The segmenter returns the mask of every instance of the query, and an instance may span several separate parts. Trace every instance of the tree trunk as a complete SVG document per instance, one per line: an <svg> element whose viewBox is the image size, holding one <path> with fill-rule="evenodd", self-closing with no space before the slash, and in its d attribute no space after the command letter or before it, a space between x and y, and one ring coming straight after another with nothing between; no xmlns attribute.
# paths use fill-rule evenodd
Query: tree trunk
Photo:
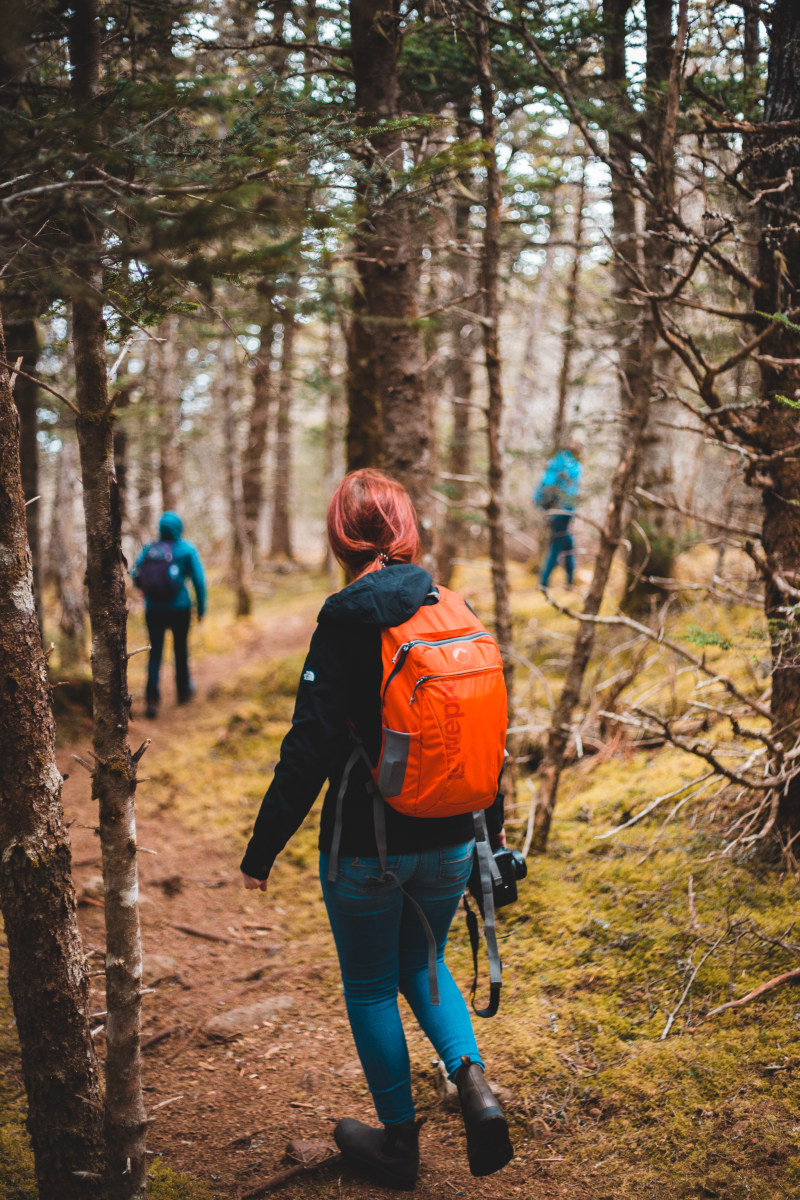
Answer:
<svg viewBox="0 0 800 1200"><path fill-rule="evenodd" d="M338 379L334 377L335 341L333 320L329 320L326 326L325 339L325 347L320 369L327 391L327 397L324 433L324 462L325 496L326 502L332 496L341 473L339 448L341 444L341 399ZM325 570L331 592L339 588L341 580L341 569L334 556L327 538L325 538Z"/></svg>
<svg viewBox="0 0 800 1200"><path fill-rule="evenodd" d="M621 401L627 420L622 452L612 482L605 520L590 587L582 612L588 617L598 615L622 533L625 503L636 485L654 387L653 361L658 339L655 315L651 308L637 309L638 319L630 335L624 339L620 355ZM679 70L686 33L686 0L680 0L677 43L672 58L667 94L654 93L657 112L648 111L653 162L648 178L650 197L646 206L642 273L650 291L657 294L663 285L663 272L669 256L660 232L671 209L675 119L680 92ZM570 735L572 720L595 639L595 623L581 621L565 682L549 728L545 752L539 768L537 794L525 846L539 853L545 852ZM613 165L611 187L614 209L614 235L616 256L617 298L621 322L631 320L633 277L626 265L635 263L635 212L631 206L630 165L626 145L610 130L609 139ZM617 90L623 86L625 56L624 21L628 0L617 0L606 8L605 49L606 77ZM624 112L626 106L621 97L620 108Z"/></svg>
<svg viewBox="0 0 800 1200"><path fill-rule="evenodd" d="M556 409L553 426L551 450L554 454L565 442L567 430L566 415L575 353L577 346L576 320L578 308L580 273L582 257L581 244L583 233L583 211L585 200L586 171L584 162L579 183L575 191L575 206L573 226L573 236L575 245L567 288L565 307L565 322L562 340L562 360L559 376Z"/></svg>
<svg viewBox="0 0 800 1200"><path fill-rule="evenodd" d="M121 523L127 531L128 525L129 447L129 434L127 425L118 415L114 425L113 442L114 468L118 487ZM116 414L130 407L130 396L134 385L129 384L120 388L115 392L113 403Z"/></svg>
<svg viewBox="0 0 800 1200"><path fill-rule="evenodd" d="M503 658L509 701L509 719L513 725L513 681L514 671L511 612L507 570L503 502L504 477L501 435L503 400L499 335L499 281L501 182L496 156L496 127L487 6L483 0L476 21L476 51L482 115L481 128L486 187L484 239L481 266L481 283L483 298L483 338L488 394L488 474L489 500L486 507L495 609L495 630Z"/></svg>
<svg viewBox="0 0 800 1200"><path fill-rule="evenodd" d="M61 777L55 761L55 734L47 672L35 610L19 452L19 418L15 410L6 369L0 367L0 600L0 884L0 903L9 950L8 982L18 1033L39 1195L84 1200L102 1197L102 1110L97 1063L88 1021L88 977L77 921L69 842L61 807ZM7 358L0 324L0 357Z"/></svg>
<svg viewBox="0 0 800 1200"><path fill-rule="evenodd" d="M40 629L44 629L43 584L43 552L40 492L40 461L38 437L39 430L38 421L39 387L28 378L18 374L15 381L13 395L20 418L20 451L23 489L26 503L26 520L33 567L33 585ZM29 375L35 376L41 346L37 322L30 317L18 320L6 320L7 361L14 363L22 357L21 369Z"/></svg>
<svg viewBox="0 0 800 1200"><path fill-rule="evenodd" d="M178 322L176 316L169 316L159 328L159 335L163 340L158 349L158 374L156 385L158 390L159 428L159 449L160 453L159 470L163 511L178 511L181 503L182 479L180 432L181 420L181 400L178 379Z"/></svg>
<svg viewBox="0 0 800 1200"><path fill-rule="evenodd" d="M269 320L262 323L260 331L260 346L253 371L253 395L249 418L248 434L242 458L242 487L245 536L252 562L258 561L259 535L264 504L264 478L270 418L273 400L272 344L274 331L274 318L271 314Z"/></svg>
<svg viewBox="0 0 800 1200"><path fill-rule="evenodd" d="M465 516L463 507L467 493L464 479L470 474L471 456L471 409L473 389L472 358L476 353L480 337L478 321L472 323L461 313L454 313L449 319L451 353L447 378L451 394L451 429L447 460L448 476L445 491L448 501L438 555L438 577L443 585L448 586L452 576L453 560L465 547ZM474 272L470 253L470 223L472 202L462 191L456 191L453 198L452 219L452 236L454 244L450 265L452 295L469 295L475 288ZM472 129L471 116L471 96L459 97L456 103L456 136L460 144L466 143ZM473 183L471 170L459 173L459 181L467 194L471 191Z"/></svg>
<svg viewBox="0 0 800 1200"><path fill-rule="evenodd" d="M772 735L787 755L797 744L800 724L800 632L796 615L800 585L800 474L797 468L800 422L796 406L800 397L800 368L796 333L779 324L760 347L761 398L755 441L763 456L759 472L763 495L762 542L767 564L764 608L772 639ZM758 276L761 285L753 306L760 312L796 315L800 307L800 238L796 215L800 209L800 149L797 138L767 129L756 139L749 181L759 195L757 207L760 225ZM800 10L792 0L778 0L773 7L763 119L768 123L800 120ZM778 819L782 834L788 840L800 834L800 780L796 777L781 795Z"/></svg>
<svg viewBox="0 0 800 1200"><path fill-rule="evenodd" d="M642 124L642 138L651 155L646 177L654 198L645 204L645 223L643 249L645 271L652 282L651 291L658 291L674 252L674 242L663 234L669 233L669 214L674 210L674 165L672 149L665 155L662 146L669 96L670 73L674 63L673 26L674 0L646 0L646 58L645 109ZM630 613L649 609L652 597L663 598L664 589L647 577L669 578L672 574L680 523L673 511L640 498L636 501L635 518L628 531L629 550L627 558L628 578L624 607ZM650 382L640 384L652 392L658 388L658 422L649 420L642 453L641 487L650 494L671 496L675 484L674 441L671 430L663 428L679 419L680 407L669 399L659 381L669 360L669 350L656 338L646 373ZM650 319L649 313L634 318L640 327ZM638 340L634 338L636 353L640 355Z"/></svg>
<svg viewBox="0 0 800 1200"><path fill-rule="evenodd" d="M76 250L72 302L77 419L87 543L87 575L92 644L94 751L96 765L92 777L92 794L98 805L105 896L107 1032L105 1114L108 1195L111 1200L138 1200L145 1195L145 1112L142 1098L140 1049L142 964L138 904L137 855L134 809L136 765L127 742L130 699L127 686L126 599L118 491L113 467L113 413L109 405L102 296L102 230L87 213L78 213L71 222L71 239ZM94 113L99 86L101 33L97 0L76 0L70 24L70 55L75 108L85 114Z"/></svg>
<svg viewBox="0 0 800 1200"><path fill-rule="evenodd" d="M296 328L295 315L286 307L282 322L281 364L276 421L272 526L271 531L270 558L274 560L293 561L291 530L291 429L290 419L293 388L294 351Z"/></svg>
<svg viewBox="0 0 800 1200"><path fill-rule="evenodd" d="M400 0L350 0L351 51L358 126L371 131L361 150L358 190L363 215L355 236L355 252L358 280L348 345L348 467L380 465L406 487L416 508L425 559L430 557L434 537L431 490L431 437L422 366L421 338L417 325L418 246L412 232L407 193L401 189L394 191L395 177L403 168L403 137L401 131L375 129L379 122L393 123L400 114L397 61L400 47ZM374 437L380 420L381 446Z"/></svg>
<svg viewBox="0 0 800 1200"><path fill-rule="evenodd" d="M220 351L220 406L222 414L230 530L230 562L231 584L236 594L236 617L248 617L252 610L250 548L246 535L239 448L237 434L237 419L236 402L238 387L235 352L235 345L230 337L224 337Z"/></svg>
<svg viewBox="0 0 800 1200"><path fill-rule="evenodd" d="M85 572L82 563L79 570L75 562L74 531L74 517L79 479L77 446L70 436L62 435L62 443L55 465L56 475L48 557L49 563L48 573L56 585L59 603L59 664L62 671L77 664L83 659L85 647L85 609L82 580Z"/></svg>

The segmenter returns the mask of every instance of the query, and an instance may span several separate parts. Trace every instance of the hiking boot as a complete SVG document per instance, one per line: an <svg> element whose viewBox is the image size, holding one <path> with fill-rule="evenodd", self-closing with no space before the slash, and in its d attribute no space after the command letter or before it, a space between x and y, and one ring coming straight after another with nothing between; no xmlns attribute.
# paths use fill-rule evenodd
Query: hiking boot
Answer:
<svg viewBox="0 0 800 1200"><path fill-rule="evenodd" d="M158 709L158 702L154 700L148 699L146 702L145 716L149 719L154 719L157 717Z"/></svg>
<svg viewBox="0 0 800 1200"><path fill-rule="evenodd" d="M397 1190L412 1190L416 1182L419 1168L419 1131L422 1120L376 1129L354 1119L346 1118L339 1121L334 1130L334 1139L346 1162L363 1175L385 1187Z"/></svg>
<svg viewBox="0 0 800 1200"><path fill-rule="evenodd" d="M196 694L196 686L194 682L190 682L186 691L178 694L177 701L179 705L189 704Z"/></svg>
<svg viewBox="0 0 800 1200"><path fill-rule="evenodd" d="M513 1156L513 1149L510 1141L507 1123L501 1107L485 1079L483 1070L479 1064L472 1062L468 1056L462 1056L461 1065L456 1073L455 1078L465 1126L469 1166L473 1176L483 1176L491 1174L505 1166Z"/></svg>

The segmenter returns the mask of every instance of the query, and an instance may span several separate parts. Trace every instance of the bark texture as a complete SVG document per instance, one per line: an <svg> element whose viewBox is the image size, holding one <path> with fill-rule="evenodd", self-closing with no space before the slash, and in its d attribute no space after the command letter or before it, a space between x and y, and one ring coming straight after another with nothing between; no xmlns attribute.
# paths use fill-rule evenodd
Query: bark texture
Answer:
<svg viewBox="0 0 800 1200"><path fill-rule="evenodd" d="M582 257L581 246L583 231L583 211L585 200L585 163L575 191L573 229L574 251L567 286L565 305L565 320L562 338L562 359L559 373L557 399L551 442L553 454L564 444L567 434L568 423L566 419L571 388L573 367L577 346L576 320L578 312L580 275Z"/></svg>
<svg viewBox="0 0 800 1200"><path fill-rule="evenodd" d="M0 727L0 903L9 950L8 985L16 1020L28 1106L28 1120L40 1196L72 1200L99 1200L102 1195L102 1107L96 1058L88 1023L88 974L77 924L69 842L61 807L61 777L55 761L55 733L46 668L36 616L19 457L19 421L12 399L7 371L0 366ZM6 357L0 325L0 357Z"/></svg>
<svg viewBox="0 0 800 1200"><path fill-rule="evenodd" d="M467 493L465 478L470 473L471 457L471 409L473 389L473 356L477 354L480 337L478 321L472 322L461 312L455 312L449 319L450 347L450 360L446 376L451 395L451 428L447 459L446 495L448 503L438 550L438 579L447 587L454 569L452 560L465 550L465 518L464 505ZM450 272L452 296L469 295L475 288L474 271L469 247L471 204L468 196L473 186L472 171L459 173L459 180L464 190L455 192L452 204L452 239L454 244L450 259ZM471 96L459 97L456 106L456 134L460 143L466 142L472 130L470 113Z"/></svg>
<svg viewBox="0 0 800 1200"><path fill-rule="evenodd" d="M766 342L762 342L759 360L762 402L753 440L762 456L756 478L763 488L762 543L766 559L765 584L765 612L772 637L772 733L787 754L797 744L800 719L800 635L797 618L800 577L800 479L796 461L800 448L800 421L795 406L800 400L800 367L796 333L777 323ZM765 129L752 149L750 179L760 197L757 207L760 227L758 271L760 286L753 307L768 314L788 314L795 323L800 309L800 145L797 138ZM764 118L766 123L800 120L800 8L791 0L777 0L772 12ZM781 796L778 820L787 841L800 833L800 782L796 777Z"/></svg>
<svg viewBox="0 0 800 1200"><path fill-rule="evenodd" d="M483 341L487 379L488 475L489 499L486 507L495 609L495 631L503 658L509 701L509 720L513 725L513 659L512 626L507 568L503 503L504 477L501 432L503 412L503 399L499 331L499 281L501 182L496 155L496 126L494 89L491 67L488 9L483 3L476 22L476 43L478 74L482 114L482 133L486 187L484 239L481 267L481 284L483 296Z"/></svg>
<svg viewBox="0 0 800 1200"><path fill-rule="evenodd" d="M295 352L296 321L293 313L288 308L284 311L280 377L275 432L275 460L273 480L273 504L270 552L271 559L293 561L293 551L291 528L291 426L290 422Z"/></svg>
<svg viewBox="0 0 800 1200"><path fill-rule="evenodd" d="M397 180L404 167L403 135L398 129L380 127L396 121L400 113L397 59L400 47L400 0L350 0L351 52L358 126L371 132L361 145L358 196L362 214L355 238L355 255L358 278L348 346L348 470L360 466L381 466L406 487L416 508L425 556L429 555L433 542L431 483L431 435L422 364L422 343L417 321L417 287L419 248L414 237L406 190Z"/></svg>
<svg viewBox="0 0 800 1200"><path fill-rule="evenodd" d="M163 511L179 511L182 492L182 472L180 435L181 415L181 401L178 377L178 324L176 316L169 316L159 328L159 335L163 340L159 348L159 370L155 382L158 389L159 429L159 473Z"/></svg>
<svg viewBox="0 0 800 1200"><path fill-rule="evenodd" d="M43 577L43 551L41 514L39 473L38 414L39 389L31 379L19 374L15 380L13 394L20 419L20 452L22 481L26 505L25 515L32 561L34 594L40 626L43 630L44 616L42 587ZM7 319L5 332L7 351L6 361L13 363L22 357L21 370L35 377L40 350L40 342L37 322L31 317L14 320Z"/></svg>
<svg viewBox="0 0 800 1200"><path fill-rule="evenodd" d="M70 224L75 256L72 330L76 379L77 429L80 455L86 528L88 600L92 637L93 704L95 769L92 778L92 794L98 805L105 896L107 1033L105 1115L108 1200L138 1200L145 1195L145 1112L142 1098L140 1045L142 961L138 905L137 856L134 802L137 766L128 746L129 697L127 684L126 599L119 499L113 456L113 412L109 403L102 296L102 231L89 214L79 212ZM70 25L70 53L74 104L88 122L99 90L101 44L98 0L76 0Z"/></svg>
<svg viewBox="0 0 800 1200"><path fill-rule="evenodd" d="M264 478L270 419L274 396L272 364L272 345L274 330L274 319L271 315L269 320L262 323L260 330L260 346L253 370L253 395L249 417L247 438L242 457L242 482L245 534L251 557L254 562L258 560L259 534L264 504Z"/></svg>
<svg viewBox="0 0 800 1200"><path fill-rule="evenodd" d="M221 376L220 383L220 406L222 415L226 470L226 479L230 532L230 561L231 585L236 595L236 617L250 616L252 609L250 552L245 529L245 519L237 428L236 398L237 394L237 376L234 344L230 338L224 338L220 353Z"/></svg>
<svg viewBox="0 0 800 1200"><path fill-rule="evenodd" d="M49 561L48 574L55 583L59 602L58 616L60 633L59 657L62 669L80 662L84 655L85 610L83 588L84 564L77 564L74 543L74 516L79 478L77 444L64 434L56 463L56 477L48 556Z"/></svg>

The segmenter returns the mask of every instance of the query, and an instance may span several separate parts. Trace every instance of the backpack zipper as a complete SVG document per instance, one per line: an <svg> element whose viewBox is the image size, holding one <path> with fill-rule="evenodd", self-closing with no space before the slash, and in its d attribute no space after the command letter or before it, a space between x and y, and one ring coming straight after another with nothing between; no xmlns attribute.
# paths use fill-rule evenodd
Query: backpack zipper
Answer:
<svg viewBox="0 0 800 1200"><path fill-rule="evenodd" d="M449 675L434 674L421 677L415 683L409 702L409 706L414 703L417 690L423 684L435 679L460 677L488 672L500 668L490 665L463 672L453 673Z"/></svg>
<svg viewBox="0 0 800 1200"><path fill-rule="evenodd" d="M395 653L392 659L394 666L384 686L383 691L384 697L389 684L398 673L404 664L406 656L413 647L420 645L435 647L461 642L474 641L484 637L493 638L489 631L479 631L468 635L462 635L440 639L415 639L401 645Z"/></svg>

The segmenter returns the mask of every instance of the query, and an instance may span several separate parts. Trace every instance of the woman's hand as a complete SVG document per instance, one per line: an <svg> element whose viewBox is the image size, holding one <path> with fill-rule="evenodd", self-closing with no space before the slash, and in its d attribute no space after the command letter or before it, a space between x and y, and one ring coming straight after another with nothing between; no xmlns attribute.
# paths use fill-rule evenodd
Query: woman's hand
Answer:
<svg viewBox="0 0 800 1200"><path fill-rule="evenodd" d="M268 889L268 880L260 880L250 876L242 871L243 885L246 890L260 890L266 893Z"/></svg>

